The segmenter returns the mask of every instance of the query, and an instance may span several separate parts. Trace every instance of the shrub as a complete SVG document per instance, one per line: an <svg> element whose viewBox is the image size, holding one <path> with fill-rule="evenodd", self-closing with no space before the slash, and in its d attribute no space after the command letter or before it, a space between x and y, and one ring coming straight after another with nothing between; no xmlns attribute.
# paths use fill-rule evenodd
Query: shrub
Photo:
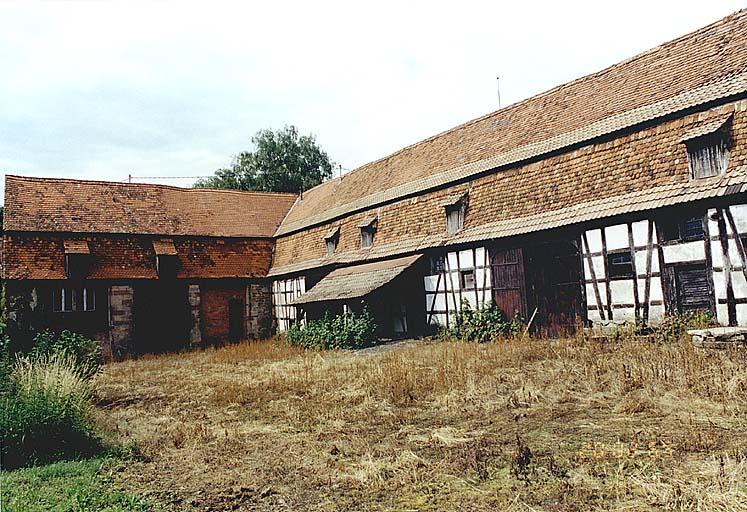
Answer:
<svg viewBox="0 0 747 512"><path fill-rule="evenodd" d="M359 348L367 344L373 343L376 339L375 333L377 328L368 310L364 308L363 314L357 314L352 312L334 316L326 312L322 320L312 320L305 324L297 323L285 332L285 338L288 343L306 348L321 349L348 349Z"/></svg>
<svg viewBox="0 0 747 512"><path fill-rule="evenodd" d="M27 357L18 357L9 376L14 390L0 398L0 450L3 466L9 469L31 464L44 463L63 458L92 454L101 446L91 422L91 387L72 356L58 353L47 356L40 356L34 359Z"/></svg>
<svg viewBox="0 0 747 512"><path fill-rule="evenodd" d="M33 347L28 355L31 360L42 359L57 354L70 357L76 366L80 375L86 380L92 378L100 371L103 360L101 345L96 341L66 330L56 334L47 329L35 336Z"/></svg>
<svg viewBox="0 0 747 512"><path fill-rule="evenodd" d="M701 329L718 326L718 323L712 313L706 310L698 310L696 311L689 311L667 315L655 329L655 334L657 341L666 343L679 341L686 334L688 330Z"/></svg>
<svg viewBox="0 0 747 512"><path fill-rule="evenodd" d="M523 326L523 320L518 314L512 319L508 319L504 313L493 304L485 308L473 309L465 300L460 311L453 313L451 325L446 331L448 336L465 341L483 343L493 341L499 337L517 334Z"/></svg>

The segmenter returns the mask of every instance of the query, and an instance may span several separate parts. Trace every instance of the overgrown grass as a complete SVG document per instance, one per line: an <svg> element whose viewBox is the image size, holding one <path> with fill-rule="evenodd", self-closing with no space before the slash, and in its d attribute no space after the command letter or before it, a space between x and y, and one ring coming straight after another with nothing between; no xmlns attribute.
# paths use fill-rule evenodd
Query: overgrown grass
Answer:
<svg viewBox="0 0 747 512"><path fill-rule="evenodd" d="M40 464L64 458L93 454L99 448L100 442L91 420L91 387L72 356L59 353L34 359L19 357L9 375L11 391L0 397L0 451L3 467L9 469L31 464Z"/></svg>
<svg viewBox="0 0 747 512"><path fill-rule="evenodd" d="M112 475L118 468L119 462L113 459L101 458L59 462L43 466L16 470L2 473L0 485L2 489L2 510L10 512L60 512L83 511L132 512L158 510L155 505L135 496L118 491L112 490Z"/></svg>
<svg viewBox="0 0 747 512"><path fill-rule="evenodd" d="M275 342L254 342L213 350L108 364L101 381L99 420L124 438L136 441L146 455L116 475L116 484L192 509L227 509L238 504L253 510L296 509L377 510L747 510L747 350L706 351L694 349L687 340L653 344L625 336L610 344L581 338L555 341L526 340L480 344L457 341L429 343L373 355L340 352L306 351Z"/></svg>

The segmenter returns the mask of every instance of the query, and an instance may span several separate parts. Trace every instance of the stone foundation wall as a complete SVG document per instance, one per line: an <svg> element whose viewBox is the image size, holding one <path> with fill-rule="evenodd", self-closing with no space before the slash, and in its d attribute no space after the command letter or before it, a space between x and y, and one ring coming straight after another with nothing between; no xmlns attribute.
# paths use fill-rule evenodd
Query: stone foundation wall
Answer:
<svg viewBox="0 0 747 512"><path fill-rule="evenodd" d="M247 315L248 322L247 335L249 338L260 339L269 337L272 333L272 296L270 284L269 282L254 283L247 286L247 294L248 298L247 302L249 311Z"/></svg>
<svg viewBox="0 0 747 512"><path fill-rule="evenodd" d="M119 356L132 353L134 348L132 336L133 328L133 317L132 313L133 299L133 287L128 285L115 285L110 288L109 298L110 302L109 318L110 324L110 341L111 345L110 349L113 356Z"/></svg>

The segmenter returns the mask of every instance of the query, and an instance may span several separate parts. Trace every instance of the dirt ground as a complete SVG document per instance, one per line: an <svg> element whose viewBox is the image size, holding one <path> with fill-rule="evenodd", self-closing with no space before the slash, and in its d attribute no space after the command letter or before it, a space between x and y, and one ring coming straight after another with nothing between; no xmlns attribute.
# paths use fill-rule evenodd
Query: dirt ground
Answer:
<svg viewBox="0 0 747 512"><path fill-rule="evenodd" d="M561 341L524 340L481 345L447 341L404 344L366 353L301 351L277 342L251 342L198 352L154 357L109 364L99 379L98 420L124 442L133 441L141 455L123 466L115 476L117 486L163 504L167 510L575 510L747 510L747 353L743 351L695 351L687 341L666 345L630 340L604 345L578 339Z"/></svg>

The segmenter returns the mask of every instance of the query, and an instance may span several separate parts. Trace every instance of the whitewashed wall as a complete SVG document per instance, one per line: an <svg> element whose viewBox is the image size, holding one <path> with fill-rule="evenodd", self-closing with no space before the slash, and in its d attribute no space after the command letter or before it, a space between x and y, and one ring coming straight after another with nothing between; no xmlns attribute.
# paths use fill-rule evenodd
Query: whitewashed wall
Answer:
<svg viewBox="0 0 747 512"><path fill-rule="evenodd" d="M725 255L721 240L714 237L720 233L719 228L718 213L716 209L709 209L708 214L709 231L711 235L711 252L713 271L713 282L716 301L716 308L717 318L720 324L725 325L729 324L727 298L727 281L731 281L731 285L736 302L736 319L738 325L747 325L747 304L740 304L739 301L747 299L747 281L745 277L743 254L744 246L740 247L739 237L744 237L747 232L747 204L728 206L722 213L724 224L728 238L728 250ZM736 234L727 214L730 214L736 228Z"/></svg>
<svg viewBox="0 0 747 512"><path fill-rule="evenodd" d="M486 247L479 247L446 253L444 259L443 271L424 276L425 294L426 320L429 325L447 326L451 320L450 315L461 310L463 301L467 302L472 309L477 309L488 305L492 300L492 296L490 264L490 256ZM473 271L475 285L474 289L465 289L462 285L462 271Z"/></svg>
<svg viewBox="0 0 747 512"><path fill-rule="evenodd" d="M609 279L607 275L602 242L602 228L587 230L582 238L583 267L588 318L595 323L624 322L636 322L636 303L640 319L644 317L646 305L648 305L648 324L655 325L661 321L665 312L662 283L658 254L658 240L653 222L644 221L614 225L603 228L608 252L623 250L632 252L631 257L635 263L635 277ZM646 300L647 272L648 267L652 276L648 281L648 300ZM631 247L629 230L632 230L633 245ZM637 303L634 287L637 287Z"/></svg>
<svg viewBox="0 0 747 512"><path fill-rule="evenodd" d="M306 291L305 277L301 276L283 280L275 280L272 285L274 314L277 322L279 332L286 331L296 319L296 314L297 308L287 304L292 300L303 295Z"/></svg>
<svg viewBox="0 0 747 512"><path fill-rule="evenodd" d="M637 286L639 319L643 314L645 303L646 273L649 256L651 275L649 282L648 325L655 325L663 318L665 311L662 280L659 261L659 242L654 222L644 220L631 223L634 244L631 248L628 224L618 224L585 231L582 241L583 261L588 318L595 323L635 322L636 318L634 286ZM717 209L708 209L708 231L710 241L701 240L661 245L661 255L665 265L679 263L694 263L706 261L706 243L710 243L710 251L717 320L721 325L729 325L726 282L730 281L736 303L736 319L738 325L747 325L747 304L741 302L747 301L747 280L745 276L744 248L740 238L747 234L747 205L741 204L724 208L721 213L728 240L728 252L724 254L719 226L719 213ZM634 251L636 279L609 279L606 274L602 240L602 228L604 232L607 253L621 249ZM728 213L737 229L735 234ZM650 252L648 248L649 235L652 242Z"/></svg>

